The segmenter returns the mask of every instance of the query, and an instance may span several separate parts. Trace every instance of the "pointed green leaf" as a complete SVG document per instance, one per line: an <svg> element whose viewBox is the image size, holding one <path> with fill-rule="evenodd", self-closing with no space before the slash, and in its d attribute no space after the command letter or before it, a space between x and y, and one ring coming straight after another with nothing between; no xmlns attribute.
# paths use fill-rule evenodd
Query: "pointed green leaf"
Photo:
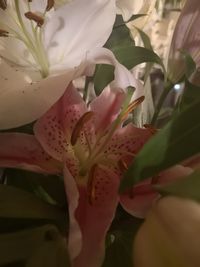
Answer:
<svg viewBox="0 0 200 267"><path fill-rule="evenodd" d="M149 62L156 63L162 66L163 70L165 68L164 67L163 63L157 54L156 54L151 50L142 47L134 46L129 46L125 47L122 47L114 49L113 48L113 52L120 63L127 67L129 69L131 69L139 64ZM113 79L114 77L114 68L110 66L104 65L99 65L95 73L94 80L95 90L98 95Z"/></svg>
<svg viewBox="0 0 200 267"><path fill-rule="evenodd" d="M136 157L133 163L125 175L120 187L122 191L128 187L132 186L136 183L148 177L155 175L161 171L178 163L200 152L200 144L199 140L200 132L200 122L199 118L200 110L200 100L198 100L186 109L185 109L179 114L175 114L174 118L161 130L146 144Z"/></svg>

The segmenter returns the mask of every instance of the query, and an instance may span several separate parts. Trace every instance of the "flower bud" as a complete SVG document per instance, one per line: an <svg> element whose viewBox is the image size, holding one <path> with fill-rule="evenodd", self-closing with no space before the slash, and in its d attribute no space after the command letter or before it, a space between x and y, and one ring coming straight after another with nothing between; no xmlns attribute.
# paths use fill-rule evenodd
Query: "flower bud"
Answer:
<svg viewBox="0 0 200 267"><path fill-rule="evenodd" d="M148 215L146 220L138 232L134 244L134 257L135 267L196 267L200 266L200 256L199 252L200 244L200 204L191 200L173 197L165 197L156 203Z"/></svg>

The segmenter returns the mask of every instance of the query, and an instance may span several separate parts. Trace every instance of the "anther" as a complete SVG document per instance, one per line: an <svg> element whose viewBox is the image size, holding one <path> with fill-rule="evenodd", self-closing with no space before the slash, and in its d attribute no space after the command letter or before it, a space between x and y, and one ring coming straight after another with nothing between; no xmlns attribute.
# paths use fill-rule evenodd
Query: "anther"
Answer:
<svg viewBox="0 0 200 267"><path fill-rule="evenodd" d="M9 32L4 30L0 29L0 37L9 37Z"/></svg>
<svg viewBox="0 0 200 267"><path fill-rule="evenodd" d="M37 14L30 11L28 12L27 12L24 14L26 18L29 18L27 19L32 20L37 23L37 26L40 27L44 24L44 18L38 15Z"/></svg>
<svg viewBox="0 0 200 267"><path fill-rule="evenodd" d="M139 105L144 101L145 97L143 96L140 97L132 102L132 103L129 104L127 108L122 117L122 121L126 119L129 113L130 113Z"/></svg>
<svg viewBox="0 0 200 267"><path fill-rule="evenodd" d="M0 0L0 8L4 10L7 8L7 0Z"/></svg>
<svg viewBox="0 0 200 267"><path fill-rule="evenodd" d="M145 126L143 127L147 129L153 134L157 133L158 129L157 129L151 125L149 124L145 124L142 126Z"/></svg>
<svg viewBox="0 0 200 267"><path fill-rule="evenodd" d="M71 136L71 144L74 146L76 143L85 124L86 123L93 117L94 113L91 111L87 112L78 120L78 121L75 126Z"/></svg>
<svg viewBox="0 0 200 267"><path fill-rule="evenodd" d="M50 11L54 6L55 2L54 0L48 0L47 2L46 11Z"/></svg>

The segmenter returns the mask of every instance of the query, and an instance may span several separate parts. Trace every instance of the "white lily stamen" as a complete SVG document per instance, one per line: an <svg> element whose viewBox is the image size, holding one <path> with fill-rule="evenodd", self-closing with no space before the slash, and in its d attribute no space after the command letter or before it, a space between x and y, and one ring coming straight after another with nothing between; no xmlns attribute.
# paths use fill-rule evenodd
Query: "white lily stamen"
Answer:
<svg viewBox="0 0 200 267"><path fill-rule="evenodd" d="M5 25L6 29L7 29L14 34L9 34L5 36L8 37L12 37L17 39L21 42L23 42L25 46L28 50L33 58L34 62L32 62L29 60L23 59L31 65L31 67L38 70L43 78L48 76L49 74L49 64L47 55L44 48L43 41L42 30L41 28L44 22L44 18L46 11L45 9L44 14L41 16L31 11L30 4L29 0L28 2L27 0L27 5L28 11L24 14L27 19L31 25L31 31L27 27L24 22L24 20L22 17L21 11L20 9L19 0L14 0L14 10L15 14L11 17L14 23L17 27L17 32L16 30L11 28L7 25ZM36 23L36 25L33 24Z"/></svg>

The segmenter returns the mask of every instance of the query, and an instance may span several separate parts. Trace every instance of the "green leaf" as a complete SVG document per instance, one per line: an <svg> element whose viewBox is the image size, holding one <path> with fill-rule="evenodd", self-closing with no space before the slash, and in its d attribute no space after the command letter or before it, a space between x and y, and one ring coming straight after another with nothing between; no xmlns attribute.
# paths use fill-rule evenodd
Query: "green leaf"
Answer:
<svg viewBox="0 0 200 267"><path fill-rule="evenodd" d="M172 183L172 184L165 186L155 186L156 189L163 195L172 195L180 197L192 199L196 201L200 202L200 170L193 172L192 174L177 181Z"/></svg>
<svg viewBox="0 0 200 267"><path fill-rule="evenodd" d="M152 50L153 50L149 36L143 31L140 29L136 27L135 28L138 32L143 43L145 48Z"/></svg>
<svg viewBox="0 0 200 267"><path fill-rule="evenodd" d="M65 215L63 211L59 208L55 206L48 204L32 194L22 190L12 187L5 185L0 185L0 218L8 218L41 219L45 219L52 220L61 221L65 220Z"/></svg>
<svg viewBox="0 0 200 267"><path fill-rule="evenodd" d="M57 228L51 225L44 225L46 226L39 227L32 229L25 230L13 233L3 234L0 235L0 250L1 254L0 261L0 265L8 264L9 263L21 261L25 261L30 258L32 262L36 255L40 255L40 258L38 258L38 265L29 265L32 266L39 267L39 264L43 258L45 259L46 257L44 249L45 247L50 249L48 256L52 259L54 255L63 252L63 247L65 247L65 258L68 255L66 246L62 237L61 237ZM56 266L69 266L67 263L69 262L67 258L66 259L66 265L53 265ZM54 251L52 249L53 246L58 249ZM44 265L42 266L52 266L50 265Z"/></svg>
<svg viewBox="0 0 200 267"><path fill-rule="evenodd" d="M148 177L154 176L161 171L178 163L200 152L200 144L199 140L200 132L200 122L199 118L200 110L200 99L186 109L183 110L180 114L176 114L168 124L153 137L150 141L145 144L143 148L138 154L125 175L124 179L122 181L120 188L121 191Z"/></svg>
<svg viewBox="0 0 200 267"><path fill-rule="evenodd" d="M114 26L113 30L109 38L104 47L105 47L113 51L114 49L119 48L126 46L134 46L134 40L131 38L129 29L127 28L126 24L122 24L119 26ZM122 16L117 16L116 20L115 25L118 25L121 20L121 19L118 18Z"/></svg>
<svg viewBox="0 0 200 267"><path fill-rule="evenodd" d="M151 50L142 47L132 46L128 46L126 47L122 47L114 49L113 52L119 62L129 69L131 69L139 64L149 62L156 63L162 66L164 70L164 66L161 60L157 54L156 54ZM111 66L103 65L99 65L95 73L94 78L94 84L96 93L98 94L113 80L114 76L114 68Z"/></svg>

